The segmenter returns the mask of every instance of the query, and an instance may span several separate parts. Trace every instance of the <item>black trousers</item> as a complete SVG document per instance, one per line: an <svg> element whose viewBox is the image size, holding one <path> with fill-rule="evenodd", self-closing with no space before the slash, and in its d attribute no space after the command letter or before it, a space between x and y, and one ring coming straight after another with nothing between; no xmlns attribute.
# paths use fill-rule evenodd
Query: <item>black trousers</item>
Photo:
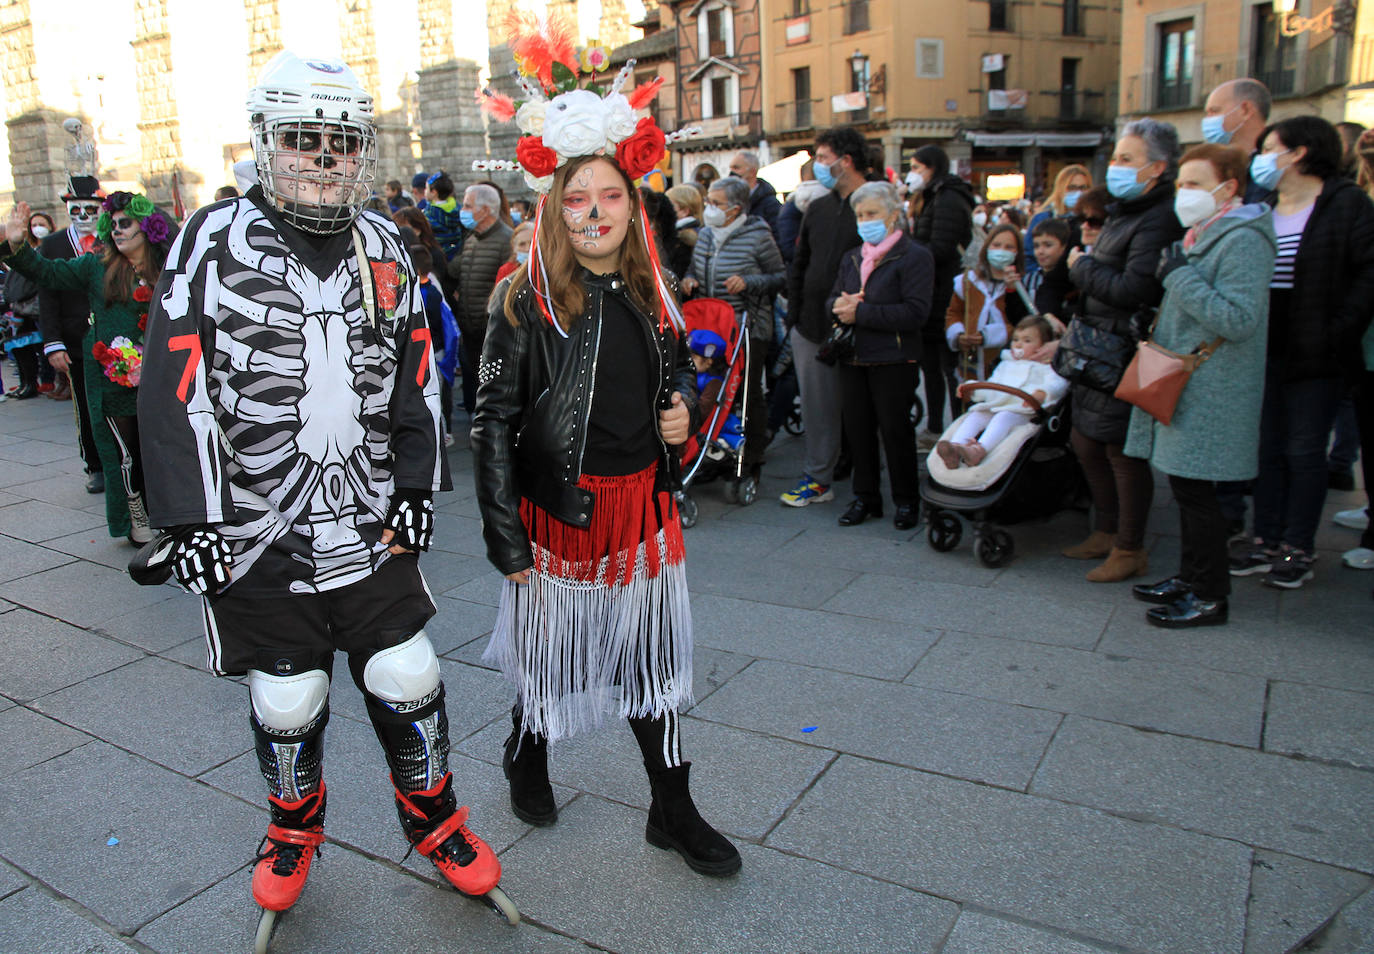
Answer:
<svg viewBox="0 0 1374 954"><path fill-rule="evenodd" d="M839 365L843 428L853 460L853 489L855 496L873 509L879 508L882 500L879 487L879 439L887 461L893 502L898 505L919 503L917 460L915 433L910 417L912 398L918 379L919 365L913 363L878 365Z"/></svg>
<svg viewBox="0 0 1374 954"><path fill-rule="evenodd" d="M1203 600L1225 599L1230 593L1230 583L1227 538L1227 520L1218 501L1216 483L1170 475L1169 482L1180 511L1181 545L1180 578L1191 584L1196 595Z"/></svg>
<svg viewBox="0 0 1374 954"><path fill-rule="evenodd" d="M95 473L103 471L98 450L95 443L84 375L84 366L78 350L67 350L70 367L68 374L73 400L73 410L76 417L81 455L87 473Z"/></svg>

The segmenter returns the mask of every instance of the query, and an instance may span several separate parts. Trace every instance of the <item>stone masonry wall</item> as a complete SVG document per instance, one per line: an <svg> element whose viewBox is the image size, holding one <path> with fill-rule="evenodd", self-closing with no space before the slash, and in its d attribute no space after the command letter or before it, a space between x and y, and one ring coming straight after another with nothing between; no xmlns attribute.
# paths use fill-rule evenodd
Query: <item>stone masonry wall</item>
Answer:
<svg viewBox="0 0 1374 954"><path fill-rule="evenodd" d="M30 0L5 0L0 6L0 66L2 73L9 158L14 184L14 193L2 197L7 204L16 197L29 202L36 208L54 211L66 183L65 145L71 140L60 124L67 116L44 107L42 100L35 56Z"/></svg>
<svg viewBox="0 0 1374 954"><path fill-rule="evenodd" d="M131 45L134 53L136 84L140 118L137 124L140 136L144 192L156 203L170 205L172 201L172 177L183 160L180 125L176 100L167 0L136 0L135 11L136 36Z"/></svg>
<svg viewBox="0 0 1374 954"><path fill-rule="evenodd" d="M250 83L255 83L263 68L283 47L281 32L281 20L278 0L243 0L244 14L248 30L248 78Z"/></svg>

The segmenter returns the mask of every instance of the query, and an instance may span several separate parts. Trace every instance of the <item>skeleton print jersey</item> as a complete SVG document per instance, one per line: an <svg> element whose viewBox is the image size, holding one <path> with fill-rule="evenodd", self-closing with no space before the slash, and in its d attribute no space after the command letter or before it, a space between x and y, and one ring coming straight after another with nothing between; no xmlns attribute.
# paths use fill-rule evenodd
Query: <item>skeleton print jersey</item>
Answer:
<svg viewBox="0 0 1374 954"><path fill-rule="evenodd" d="M233 591L268 596L316 593L363 579L387 557L379 536L395 488L435 492L447 484L432 346L417 282L393 224L367 212L353 226L367 258L362 274L349 232L313 243L264 208L258 191L198 211L178 236L154 295L146 333L139 411L149 510L153 526L214 524L231 543ZM370 318L359 276L371 284L375 305Z"/></svg>

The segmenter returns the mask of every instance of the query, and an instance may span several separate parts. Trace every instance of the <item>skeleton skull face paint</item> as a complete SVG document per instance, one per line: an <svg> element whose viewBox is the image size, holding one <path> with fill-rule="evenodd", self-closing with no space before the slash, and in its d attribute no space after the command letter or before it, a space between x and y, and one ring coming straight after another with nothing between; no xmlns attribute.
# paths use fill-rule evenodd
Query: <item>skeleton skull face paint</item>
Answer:
<svg viewBox="0 0 1374 954"><path fill-rule="evenodd" d="M350 126L304 122L277 125L272 132L275 141L272 162L274 180L282 193L288 196L294 193L294 201L307 206L331 206L347 204L350 200L363 154L367 146L365 134Z"/></svg>
<svg viewBox="0 0 1374 954"><path fill-rule="evenodd" d="M596 159L577 169L564 186L561 202L562 217L578 261L593 272L604 273L618 268L621 248L628 232L632 213L631 196L620 171L606 159Z"/></svg>
<svg viewBox="0 0 1374 954"><path fill-rule="evenodd" d="M94 234L96 226L101 210L101 203L97 200L83 200L79 201L68 201L67 206L67 212L73 226L78 234L85 235Z"/></svg>

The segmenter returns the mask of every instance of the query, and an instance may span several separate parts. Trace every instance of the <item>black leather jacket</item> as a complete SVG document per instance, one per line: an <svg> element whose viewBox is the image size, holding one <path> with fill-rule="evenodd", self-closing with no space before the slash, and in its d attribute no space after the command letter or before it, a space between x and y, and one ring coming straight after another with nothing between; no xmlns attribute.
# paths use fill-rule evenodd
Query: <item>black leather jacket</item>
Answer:
<svg viewBox="0 0 1374 954"><path fill-rule="evenodd" d="M602 302L605 295L619 295L629 303L623 281L617 276L597 276L583 272L582 279L587 291L587 309L565 337L543 316L527 283L515 302L516 324L509 322L503 307L510 277L498 284L494 292L478 378L479 384L471 434L477 490L489 560L505 575L534 565L528 534L518 511L522 495L563 522L580 527L589 526L595 504L594 494L578 486L596 377L609 369L597 367ZM640 317L652 353L659 355L658 407L668 407L674 390L681 393L691 415L692 431L697 427L695 372L685 338L659 331L657 322L630 305ZM677 450L663 444L656 489L670 491L680 488Z"/></svg>

